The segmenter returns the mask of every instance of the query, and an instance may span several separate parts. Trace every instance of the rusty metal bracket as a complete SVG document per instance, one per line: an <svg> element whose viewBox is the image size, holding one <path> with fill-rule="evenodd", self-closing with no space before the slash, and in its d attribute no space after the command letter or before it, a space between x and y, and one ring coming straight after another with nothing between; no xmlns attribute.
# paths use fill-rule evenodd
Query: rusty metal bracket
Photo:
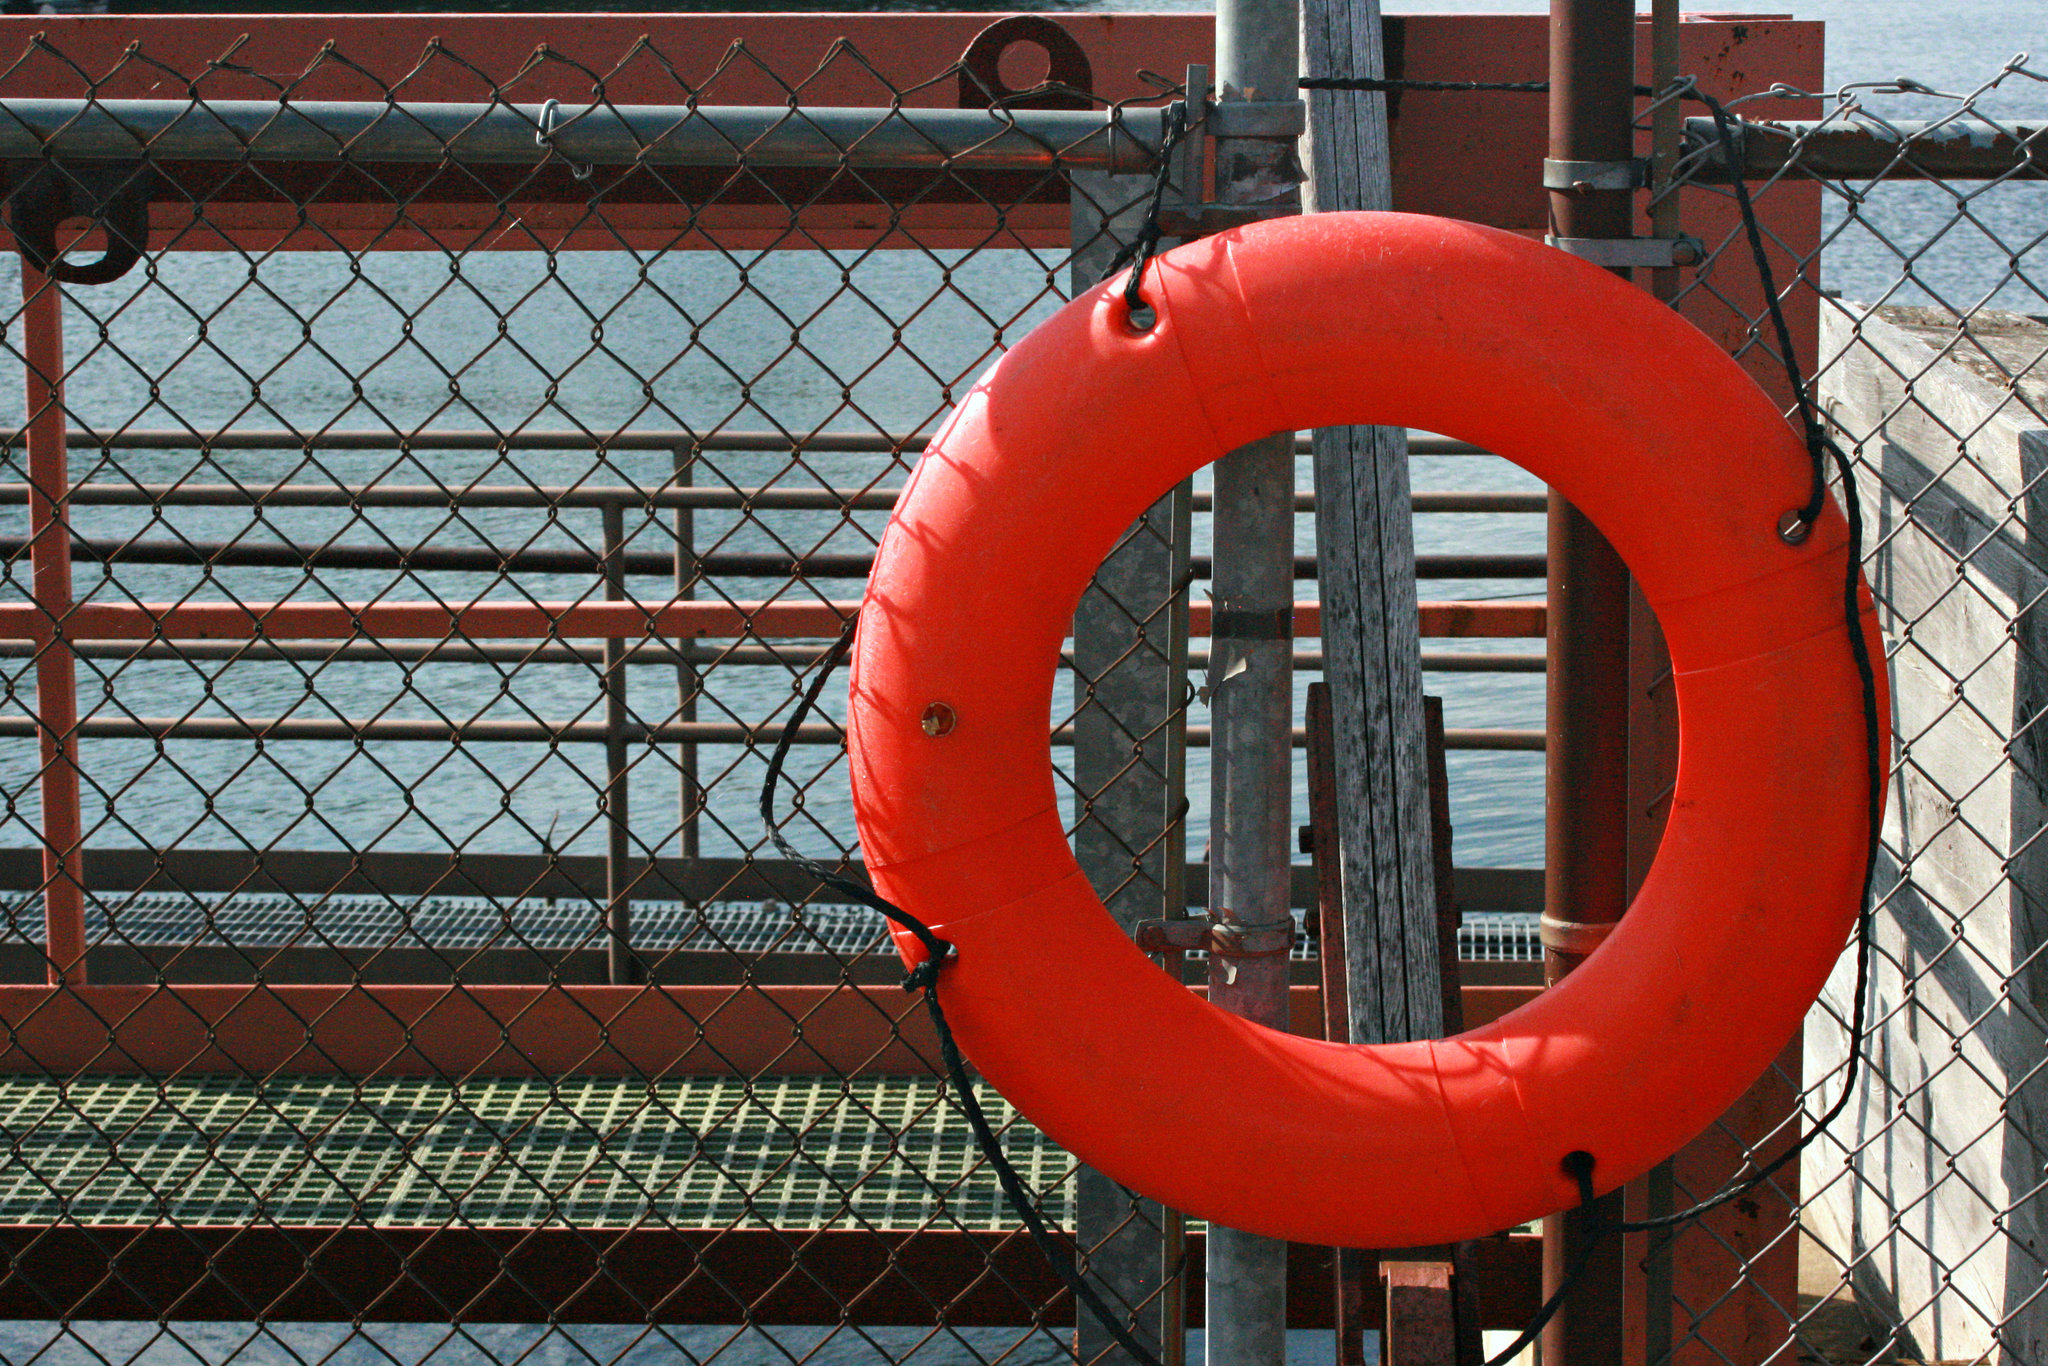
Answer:
<svg viewBox="0 0 2048 1366"><path fill-rule="evenodd" d="M958 103L960 108L1052 109L1086 109L1094 107L1092 66L1082 45L1058 23L1038 15L1024 14L999 19L979 32L961 55L958 82ZM1019 89L1008 86L1000 72L1001 59L1011 47L1020 44L1038 47L1047 55L1047 72L1038 86Z"/></svg>
<svg viewBox="0 0 2048 1366"><path fill-rule="evenodd" d="M1296 929L1294 919L1246 923L1218 920L1208 917L1191 917L1182 919L1141 921L1133 928L1137 946L1149 953L1184 952L1204 952L1218 957L1243 959L1285 956L1292 951Z"/></svg>
<svg viewBox="0 0 2048 1366"><path fill-rule="evenodd" d="M1545 236L1546 244L1605 269L1628 269L1639 268L1662 269L1694 265L1705 259L1705 248L1700 239L1688 236L1673 238L1622 238L1612 239Z"/></svg>
<svg viewBox="0 0 2048 1366"><path fill-rule="evenodd" d="M1638 158L1610 161L1561 160L1546 157L1543 162L1543 185L1545 189L1581 194L1599 190L1634 190L1647 186L1649 166L1647 159Z"/></svg>
<svg viewBox="0 0 2048 1366"><path fill-rule="evenodd" d="M1227 100L1211 105L1203 122L1208 136L1219 138L1254 138L1295 139L1306 133L1306 103L1299 99L1275 101L1253 100Z"/></svg>
<svg viewBox="0 0 2048 1366"><path fill-rule="evenodd" d="M1190 65L1185 82L1186 100L1169 107L1169 121L1176 114L1184 115L1186 131L1174 182L1157 218L1163 235L1182 239L1205 236L1266 219L1300 213L1299 203L1291 199L1255 204L1209 202L1206 197L1218 138L1292 144L1306 132L1306 102L1301 100L1250 100L1234 98L1234 91L1226 90L1222 99L1212 99L1209 68Z"/></svg>
<svg viewBox="0 0 2048 1366"><path fill-rule="evenodd" d="M28 265L62 283L80 285L106 284L123 277L140 259L148 244L150 196L156 173L144 162L13 163L8 166L7 220L17 250ZM71 217L90 217L105 236L105 251L99 260L82 263L65 261L56 243L59 224Z"/></svg>
<svg viewBox="0 0 2048 1366"><path fill-rule="evenodd" d="M1380 1263L1380 1276L1386 1288L1386 1306L1381 1356L1385 1366L1458 1366L1453 1264L1447 1260L1387 1260Z"/></svg>
<svg viewBox="0 0 2048 1366"><path fill-rule="evenodd" d="M1545 948L1580 957L1589 955L1604 943L1615 927L1616 922L1596 923L1583 923L1558 920L1545 913L1539 920L1539 939Z"/></svg>

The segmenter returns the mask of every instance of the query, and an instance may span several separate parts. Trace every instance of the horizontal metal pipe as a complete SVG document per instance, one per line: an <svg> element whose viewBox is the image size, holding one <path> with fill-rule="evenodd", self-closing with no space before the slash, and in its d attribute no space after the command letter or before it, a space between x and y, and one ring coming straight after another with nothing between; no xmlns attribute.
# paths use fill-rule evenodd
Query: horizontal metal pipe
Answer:
<svg viewBox="0 0 2048 1366"><path fill-rule="evenodd" d="M70 542L74 562L141 565L433 572L590 574L599 572L605 563L597 552L572 548L428 546L318 545L252 541L125 540L76 538ZM815 553L799 557L770 553L722 552L693 558L698 574L733 577L824 579L864 579L872 568L872 553ZM1504 579L1544 577L1546 560L1542 554L1417 555L1416 576L1421 579ZM625 575L671 577L677 560L672 552L625 552L618 557ZM26 557L30 537L0 537L0 561ZM1312 579L1318 570L1315 556L1299 556L1293 561L1296 580ZM1194 578L1205 579L1211 574L1210 557L1198 556L1189 561Z"/></svg>
<svg viewBox="0 0 2048 1366"><path fill-rule="evenodd" d="M922 452L931 434L832 432L792 435L780 432L722 430L710 433L639 430L606 434L566 429L550 430L526 429L508 433L446 429L416 431L336 430L305 433L237 429L211 432L140 428L101 433L80 429L67 430L67 445L76 450L372 450L720 451L858 453ZM1479 455L1488 453L1472 444L1430 434L1409 433L1410 455ZM0 448L19 449L27 438L16 429L0 436ZM1310 443L1306 437L1296 439L1297 454L1309 454Z"/></svg>
<svg viewBox="0 0 2048 1366"><path fill-rule="evenodd" d="M625 486L569 485L434 485L234 484L140 484L81 483L71 491L70 502L84 506L165 506L399 508L601 508L612 506L652 509L692 508L762 510L886 510L894 506L899 490L891 488L774 488L674 486L640 489ZM1417 513L1531 513L1544 511L1548 500L1543 492L1495 491L1420 491L1412 494L1412 508ZM26 483L0 484L0 505L27 504L32 492ZM1313 511L1313 494L1296 495L1296 511ZM1195 511L1210 511L1210 495L1195 494Z"/></svg>
<svg viewBox="0 0 2048 1366"><path fill-rule="evenodd" d="M314 643L270 640L157 642L85 641L73 645L80 658L116 661L259 662L354 662L404 665L426 663L494 664L518 666L547 664L603 667L603 649L568 643L503 644L455 639L430 642L399 641ZM624 655L627 664L671 667L675 665L809 668L831 648L802 643L779 646L737 644L721 647L689 641L653 640L626 641ZM1544 654L1465 651L1424 651L1421 657L1424 672L1493 673L1541 673L1545 668ZM0 659L32 659L42 648L30 642L0 640ZM1321 649L1295 650L1294 668L1318 672L1324 664ZM1194 647L1187 658L1191 672L1208 668L1209 650ZM1071 667L1071 657L1063 656L1062 665Z"/></svg>
<svg viewBox="0 0 2048 1366"><path fill-rule="evenodd" d="M214 740L285 742L370 742L602 744L610 737L602 721L563 722L474 720L451 721L428 718L243 718L228 716L189 717L87 717L78 722L76 733L82 739ZM782 725L745 726L731 723L670 721L652 724L630 721L617 731L628 743L655 744L688 743L773 747L783 735ZM1539 751L1544 747L1542 730L1466 729L1445 731L1447 749ZM794 742L806 745L839 745L844 738L838 726L815 723L800 726ZM35 738L41 725L31 714L0 715L0 738ZM1210 745L1209 726L1189 726L1186 743L1198 749ZM1056 746L1073 744L1072 726L1054 727L1050 739ZM1291 738L1296 749L1306 745L1306 728L1296 727Z"/></svg>
<svg viewBox="0 0 2048 1366"><path fill-rule="evenodd" d="M1997 124L1975 119L1880 122L1868 119L1811 121L1740 120L1737 129L1742 171L1748 180L1768 179L1791 166L1815 178L1853 180L1992 180L2015 176L2032 179L2048 176L2048 123L2014 121ZM1694 117L1685 120L1686 153L1680 169L1681 178L1707 183L1728 183L1729 165L1712 118Z"/></svg>
<svg viewBox="0 0 2048 1366"><path fill-rule="evenodd" d="M1151 170L1164 137L1164 109L1082 110L666 105L556 105L544 133L542 105L352 101L16 99L5 100L0 126L0 158L34 161L49 158L174 161L537 165L557 155L572 163L612 166L883 168L996 171L1095 170L1128 175Z"/></svg>

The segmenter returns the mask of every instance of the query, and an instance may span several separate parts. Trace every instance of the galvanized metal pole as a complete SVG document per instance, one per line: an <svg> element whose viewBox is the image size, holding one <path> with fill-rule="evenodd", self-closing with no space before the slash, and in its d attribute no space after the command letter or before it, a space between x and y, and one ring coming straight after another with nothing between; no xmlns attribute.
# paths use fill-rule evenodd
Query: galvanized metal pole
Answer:
<svg viewBox="0 0 2048 1366"><path fill-rule="evenodd" d="M1185 915L1185 836L1178 831L1175 765L1183 762L1185 657L1176 658L1170 611L1163 611L1187 557L1186 494L1178 491L1151 508L1103 564L1076 611L1073 632L1074 718L1072 771L1080 807L1074 831L1075 856L1107 908L1128 934L1144 920ZM1126 1316L1134 1336L1170 1364L1184 1360L1185 1315L1181 1296L1164 1279L1178 1270L1179 1216L1084 1165L1075 1175L1076 1239L1085 1272L1110 1306ZM1149 205L1152 178L1080 170L1072 173L1070 287L1075 295L1101 281L1123 243L1136 239ZM1077 1316L1076 1345L1082 1360L1100 1366L1130 1366L1134 1359L1086 1312Z"/></svg>
<svg viewBox="0 0 2048 1366"><path fill-rule="evenodd" d="M1212 721L1210 914L1214 920L1269 930L1290 919L1293 538L1295 490L1294 433L1284 431L1228 454L1214 465L1212 657L1209 678ZM1207 1241L1206 1342L1210 1366L1284 1366L1286 1355L1286 1243L1212 1225ZM1217 0L1215 77L1223 99L1296 99L1299 74L1299 12L1296 0ZM1215 192L1222 203L1298 208L1301 175L1293 138L1229 138L1215 142ZM1210 1001L1225 1009L1284 1031L1288 1026L1289 957L1241 958L1210 956ZM1261 1152L1240 1153L1247 1181L1256 1182Z"/></svg>
<svg viewBox="0 0 2048 1366"><path fill-rule="evenodd" d="M1542 926L1547 981L1558 981L1593 951L1627 906L1629 653L1629 585L1626 567L1593 524L1553 492L1549 514L1545 915ZM1548 156L1562 162L1627 162L1633 155L1635 0L1552 0ZM1609 1239L1592 1255L1579 1284L1542 1336L1544 1366L1604 1366L1621 1361L1621 1240ZM1625 238L1632 235L1633 192L1626 188L1594 188L1591 179L1549 194L1552 231L1558 238ZM1554 1293L1592 1235L1592 1219L1575 1213L1545 1221L1543 1270L1545 1295ZM1600 1201L1602 1219L1620 1217L1619 1193Z"/></svg>

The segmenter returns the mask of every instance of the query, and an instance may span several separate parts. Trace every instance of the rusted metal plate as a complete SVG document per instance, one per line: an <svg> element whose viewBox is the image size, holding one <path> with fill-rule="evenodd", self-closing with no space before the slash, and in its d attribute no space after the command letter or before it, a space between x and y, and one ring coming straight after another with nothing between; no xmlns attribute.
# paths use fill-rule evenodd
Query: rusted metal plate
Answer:
<svg viewBox="0 0 2048 1366"><path fill-rule="evenodd" d="M1386 1295L1385 1318L1382 1333L1381 1366L1457 1366L1452 1263L1448 1261L1382 1261L1379 1268Z"/></svg>

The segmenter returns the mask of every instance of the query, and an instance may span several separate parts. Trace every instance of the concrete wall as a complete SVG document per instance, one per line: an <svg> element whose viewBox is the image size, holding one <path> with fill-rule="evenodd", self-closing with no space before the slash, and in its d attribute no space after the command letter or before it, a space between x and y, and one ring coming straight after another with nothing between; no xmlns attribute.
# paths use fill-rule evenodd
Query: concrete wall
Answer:
<svg viewBox="0 0 2048 1366"><path fill-rule="evenodd" d="M2048 423L2048 326L2010 314L1981 313L1964 334L1945 312L1849 308L1823 316L1821 401L1841 440L1857 449L1876 592L1890 652L1890 695L1900 747L1879 874L1868 1066L1847 1112L1809 1151L1803 1172L1806 1228L1841 1260L1861 1302L1901 1327L1900 1354L1941 1361L1979 1358L2048 1363L2048 1251L2040 1192L2048 1146L2048 1037L2044 1037L2039 956L2048 940L2048 810L2048 604L2048 529ZM1807 1028L1807 1083L1828 1075L1843 1062L1853 963L1845 957Z"/></svg>

